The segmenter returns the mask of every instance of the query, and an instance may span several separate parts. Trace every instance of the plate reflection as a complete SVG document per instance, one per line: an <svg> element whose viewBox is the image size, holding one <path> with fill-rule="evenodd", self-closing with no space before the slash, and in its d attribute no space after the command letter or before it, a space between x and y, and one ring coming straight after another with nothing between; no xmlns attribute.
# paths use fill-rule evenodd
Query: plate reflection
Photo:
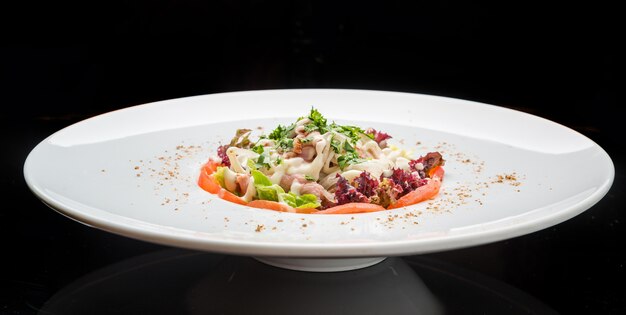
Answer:
<svg viewBox="0 0 626 315"><path fill-rule="evenodd" d="M40 314L265 314L453 314L461 311L465 314L498 312L500 308L508 314L555 314L540 303L526 296L524 300L504 295L511 292L522 294L517 291L508 291L493 287L497 282L490 280L491 287L485 288L484 283L476 284L476 278L467 278L450 270L442 269L442 264L415 256L410 259L391 257L371 267L350 271L326 273L316 273L287 270L271 266L251 258L172 249L132 258L87 275L57 293L40 309Z"/></svg>

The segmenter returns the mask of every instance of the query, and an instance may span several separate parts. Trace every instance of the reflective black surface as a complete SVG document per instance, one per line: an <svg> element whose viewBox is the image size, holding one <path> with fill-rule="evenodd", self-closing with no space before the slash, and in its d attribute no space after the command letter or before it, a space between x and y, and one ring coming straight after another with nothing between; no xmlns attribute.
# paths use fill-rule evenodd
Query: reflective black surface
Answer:
<svg viewBox="0 0 626 315"><path fill-rule="evenodd" d="M626 314L624 154L621 107L622 55L618 54L617 9L604 4L488 3L431 2L427 3L298 1L169 2L137 1L78 8L77 14L62 3L35 6L25 2L11 4L1 22L3 35L31 39L41 36L70 35L94 40L99 35L128 41L124 44L106 44L101 40L79 45L4 45L0 51L0 101L3 175L0 180L3 203L0 213L0 314L273 314L282 313L400 314L439 313L450 314ZM345 273L311 274L275 269L244 257L184 251L117 236L71 221L43 205L26 187L22 173L24 159L36 144L63 127L104 112L152 101L201 94L254 89L311 87L378 89L458 97L521 110L561 123L593 139L608 152L616 166L615 185L599 203L574 218L538 232L491 244L418 256L393 258L371 269ZM141 39L158 37L161 42L139 43ZM176 42L163 42L161 35ZM434 109L423 115L437 115Z"/></svg>
<svg viewBox="0 0 626 315"><path fill-rule="evenodd" d="M39 314L247 314L386 314L391 312L399 314L518 314L557 314L552 310L532 297L503 283L443 262L423 257L389 258L379 264L363 269L333 273L316 273L285 270L270 266L247 257L226 256L177 250L163 250L132 258L107 267L80 278L57 293L39 310Z"/></svg>

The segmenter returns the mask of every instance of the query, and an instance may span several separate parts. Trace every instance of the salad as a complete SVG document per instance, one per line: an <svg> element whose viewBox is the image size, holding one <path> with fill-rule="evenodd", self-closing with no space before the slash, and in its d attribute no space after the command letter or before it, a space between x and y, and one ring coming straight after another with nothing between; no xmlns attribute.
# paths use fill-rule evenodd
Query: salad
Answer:
<svg viewBox="0 0 626 315"><path fill-rule="evenodd" d="M216 194L224 200L251 207L288 212L326 214L338 214L372 212L408 206L435 197L439 192L443 178L445 161L439 152L429 152L414 159L409 152L388 143L392 137L387 133L370 128L366 130L356 126L329 123L317 109L312 108L307 116L300 117L291 125L278 125L270 134L263 134L255 140L251 139L252 129L239 129L229 144L219 146L215 155L209 158L200 171L198 185L207 192Z"/></svg>

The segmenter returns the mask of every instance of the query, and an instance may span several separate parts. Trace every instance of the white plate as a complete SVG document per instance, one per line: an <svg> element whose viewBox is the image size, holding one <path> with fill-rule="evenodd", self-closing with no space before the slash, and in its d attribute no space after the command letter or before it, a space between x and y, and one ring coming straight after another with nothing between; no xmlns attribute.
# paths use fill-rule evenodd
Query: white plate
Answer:
<svg viewBox="0 0 626 315"><path fill-rule="evenodd" d="M169 100L136 106L93 117L60 130L37 145L27 158L24 167L25 181L38 198L57 211L82 223L120 235L166 245L232 254L253 256L265 262L287 268L320 271L354 269L375 263L385 257L432 252L483 244L530 233L564 221L591 207L607 193L614 179L614 166L606 152L590 139L564 126L530 114L476 102L428 95L366 90L303 89L251 91L205 95ZM444 154L446 172L441 193L436 199L406 208L376 213L348 215L314 215L283 213L234 205L205 192L196 186L199 167L215 152L218 145L228 142L237 128L252 128L258 134L271 131L277 124L286 124L307 113L314 106L329 120L383 130L392 135L396 145L414 150L416 156L436 150Z"/></svg>

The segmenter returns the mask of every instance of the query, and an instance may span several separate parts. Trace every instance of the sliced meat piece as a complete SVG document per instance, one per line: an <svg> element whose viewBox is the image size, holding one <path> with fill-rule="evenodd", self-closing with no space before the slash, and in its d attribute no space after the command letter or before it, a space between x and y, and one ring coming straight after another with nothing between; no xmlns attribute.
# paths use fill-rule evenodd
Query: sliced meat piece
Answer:
<svg viewBox="0 0 626 315"><path fill-rule="evenodd" d="M296 181L301 184L305 184L308 182L305 178L304 175L298 174L286 174L282 176L282 177L279 184L285 191L289 191L294 181Z"/></svg>
<svg viewBox="0 0 626 315"><path fill-rule="evenodd" d="M239 188L239 190L242 194L246 192L250 181L250 175L246 174L240 174L238 173L236 177L236 183Z"/></svg>
<svg viewBox="0 0 626 315"><path fill-rule="evenodd" d="M324 187L319 184L315 182L306 182L300 189L300 194L312 194L318 197L322 202L322 204L329 203L329 202L334 203L334 195L324 189Z"/></svg>

